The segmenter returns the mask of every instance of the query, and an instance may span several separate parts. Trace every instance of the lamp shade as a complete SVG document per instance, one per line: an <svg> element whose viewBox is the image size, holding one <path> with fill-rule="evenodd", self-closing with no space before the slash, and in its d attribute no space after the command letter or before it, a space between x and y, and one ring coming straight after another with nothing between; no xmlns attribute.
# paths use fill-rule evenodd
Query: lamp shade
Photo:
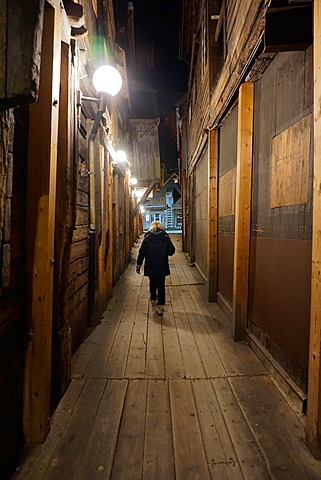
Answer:
<svg viewBox="0 0 321 480"><path fill-rule="evenodd" d="M120 90L122 86L122 78L120 74L117 69L109 65L103 65L98 68L94 73L93 78L93 83L95 88L97 92L102 92L107 93L112 96L116 95Z"/></svg>

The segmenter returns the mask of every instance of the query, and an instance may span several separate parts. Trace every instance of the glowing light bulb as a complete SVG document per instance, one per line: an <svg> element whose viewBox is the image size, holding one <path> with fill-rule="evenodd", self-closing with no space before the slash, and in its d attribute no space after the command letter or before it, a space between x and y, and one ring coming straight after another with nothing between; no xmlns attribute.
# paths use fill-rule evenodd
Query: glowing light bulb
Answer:
<svg viewBox="0 0 321 480"><path fill-rule="evenodd" d="M116 155L117 162L123 162L127 160L127 156L125 152L121 150L117 151L115 155Z"/></svg>
<svg viewBox="0 0 321 480"><path fill-rule="evenodd" d="M103 92L107 93L112 96L116 95L120 90L122 86L122 78L120 74L117 69L109 65L103 65L98 68L94 73L93 78L93 83L95 88L97 92Z"/></svg>

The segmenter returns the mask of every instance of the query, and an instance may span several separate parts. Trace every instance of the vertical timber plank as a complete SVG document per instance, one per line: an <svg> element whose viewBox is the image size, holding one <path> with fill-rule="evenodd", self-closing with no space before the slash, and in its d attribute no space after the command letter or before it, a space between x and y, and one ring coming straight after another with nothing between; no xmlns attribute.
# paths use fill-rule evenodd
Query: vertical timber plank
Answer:
<svg viewBox="0 0 321 480"><path fill-rule="evenodd" d="M106 198L106 194L105 189L106 185L105 180L105 149L103 145L100 145L99 152L99 157L100 159L99 163L100 175L100 190L99 194L100 198L100 212L99 210L100 218L101 239L98 245L98 297L99 301L98 312L100 317L107 305L106 294L107 285L106 276L106 258L105 260L106 250L105 244L106 238L107 221Z"/></svg>
<svg viewBox="0 0 321 480"><path fill-rule="evenodd" d="M321 167L321 43L321 6L320 2L315 2L314 5L314 175L313 198L313 216L312 251L311 294L310 327L309 370L307 417L307 443L313 455L321 459L321 299L320 295L321 281Z"/></svg>
<svg viewBox="0 0 321 480"><path fill-rule="evenodd" d="M208 275L207 273L208 281L208 301L213 301L214 303L217 299L217 236L218 214L218 203L217 199L218 185L218 130L211 130L209 133L209 185L208 192L209 196L208 201L208 240L207 244L208 248Z"/></svg>
<svg viewBox="0 0 321 480"><path fill-rule="evenodd" d="M53 355L52 359L53 379L53 392L59 399L65 393L70 381L71 350L70 333L70 328L68 324L68 289L67 289L69 269L65 267L70 263L71 242L73 229L72 216L73 181L72 143L71 100L70 92L72 88L70 82L71 65L70 58L70 49L68 44L61 42L61 72L59 118L57 177L56 197L63 200L56 202L55 246L54 291L54 308L55 314L53 320Z"/></svg>
<svg viewBox="0 0 321 480"><path fill-rule="evenodd" d="M125 215L125 268L128 264L130 259L130 205L129 184L129 173L126 173L125 182Z"/></svg>
<svg viewBox="0 0 321 480"><path fill-rule="evenodd" d="M233 289L233 325L232 336L235 341L245 340L245 330L247 326L248 284L249 266L250 232L251 210L251 187L252 165L253 122L254 83L250 82L241 85L239 93L238 124L237 163L236 194L235 231L234 258Z"/></svg>
<svg viewBox="0 0 321 480"><path fill-rule="evenodd" d="M171 416L169 394L169 389L168 380L157 380L148 382L148 390L146 414L146 426L144 452L144 457L143 480L175 480L173 443L172 434Z"/></svg>
<svg viewBox="0 0 321 480"><path fill-rule="evenodd" d="M119 380L108 380L104 391L101 400L85 452L81 461L81 465L80 470L77 475L77 480L86 480L95 478L103 480L109 479L113 463L113 459L117 443L119 428L126 394L128 385L128 381L124 379Z"/></svg>
<svg viewBox="0 0 321 480"><path fill-rule="evenodd" d="M106 250L107 260L106 264L107 276L107 294L108 298L112 298L113 284L113 168L111 159L109 157L108 166L108 221L107 242Z"/></svg>
<svg viewBox="0 0 321 480"><path fill-rule="evenodd" d="M28 260L27 264L28 274L28 310L29 332L33 335L27 346L24 391L24 429L27 442L34 443L42 442L49 431L51 367L52 314L53 278L54 234L55 216L56 174L58 131L58 115L59 111L56 101L59 97L61 40L60 39L60 18L56 10L49 6L45 10L44 31L41 55L42 59L39 95L39 101L30 106L27 196L27 244Z"/></svg>
<svg viewBox="0 0 321 480"><path fill-rule="evenodd" d="M191 382L186 380L170 380L170 398L173 427L173 438L175 457L175 464L176 480L196 479L210 480L208 465L203 445L202 436L197 414L197 408L194 400Z"/></svg>
<svg viewBox="0 0 321 480"><path fill-rule="evenodd" d="M7 0L0 0L0 98L5 98L6 94L6 74L5 76L6 69L7 47Z"/></svg>
<svg viewBox="0 0 321 480"><path fill-rule="evenodd" d="M144 380L133 380L129 383L125 402L118 440L110 480L134 480L141 479L143 475L144 449L145 436L146 408L148 388L148 382Z"/></svg>

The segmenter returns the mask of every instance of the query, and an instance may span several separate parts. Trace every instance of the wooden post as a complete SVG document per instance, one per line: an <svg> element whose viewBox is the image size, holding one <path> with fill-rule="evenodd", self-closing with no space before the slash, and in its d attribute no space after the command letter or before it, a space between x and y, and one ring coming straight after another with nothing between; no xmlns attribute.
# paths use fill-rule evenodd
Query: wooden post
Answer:
<svg viewBox="0 0 321 480"><path fill-rule="evenodd" d="M309 364L308 381L308 395L306 433L308 446L315 457L321 458L321 294L320 296L321 288L321 6L320 2L314 2L314 119L314 163L313 208L312 254L311 291L310 332Z"/></svg>
<svg viewBox="0 0 321 480"><path fill-rule="evenodd" d="M100 232L97 231L97 236L99 241L98 246L98 290L96 298L96 304L98 300L98 303L96 310L98 313L96 318L100 318L103 311L105 310L107 301L107 284L106 261L106 236L108 221L106 203L107 205L106 194L106 181L107 175L105 175L105 158L106 154L104 145L100 145L99 150L99 156L100 158L99 163L100 189L99 193L100 197L100 208L98 211L99 217L99 226Z"/></svg>
<svg viewBox="0 0 321 480"><path fill-rule="evenodd" d="M196 196L195 192L196 190L195 185L195 181L196 177L195 168L194 168L189 178L190 179L189 186L189 249L190 263L194 265L195 259L195 220L196 216L195 209L195 202Z"/></svg>
<svg viewBox="0 0 321 480"><path fill-rule="evenodd" d="M52 386L52 391L55 398L60 398L66 390L70 381L71 344L70 339L71 331L68 325L67 307L68 301L68 293L67 289L69 269L65 267L70 263L71 244L73 229L72 205L73 199L73 165L72 134L73 118L71 106L71 94L73 90L70 84L70 46L62 41L61 46L61 72L59 116L58 160L57 165L57 184L56 195L61 201L56 202L55 247L54 282L54 312L53 325Z"/></svg>
<svg viewBox="0 0 321 480"><path fill-rule="evenodd" d="M107 290L108 298L112 298L113 284L113 165L111 159L109 159L108 164L108 230L106 235L107 241L106 251L107 259L106 265L107 277Z"/></svg>
<svg viewBox="0 0 321 480"><path fill-rule="evenodd" d="M61 29L59 15L53 7L47 6L45 10L44 25L41 55L42 60L41 65L39 93L39 101L30 106L27 194L27 263L28 285L28 342L26 350L26 358L24 388L24 428L26 441L32 443L43 442L49 429L51 372L52 313L53 281L54 233L55 217L56 173L58 130L60 67Z"/></svg>
<svg viewBox="0 0 321 480"><path fill-rule="evenodd" d="M124 230L125 236L125 266L127 266L129 262L130 250L130 220L132 224L133 222L130 218L130 202L129 181L129 173L126 173L125 182L124 181L125 195L125 232Z"/></svg>
<svg viewBox="0 0 321 480"><path fill-rule="evenodd" d="M113 277L115 284L116 284L120 276L119 271L120 260L119 243L120 238L119 231L120 226L119 217L119 175L116 169L115 175L113 175L113 191L112 189L113 195L113 250L114 248L113 257Z"/></svg>
<svg viewBox="0 0 321 480"><path fill-rule="evenodd" d="M208 272L208 300L215 302L217 299L217 237L218 215L218 201L217 197L218 193L218 130L211 130L209 133L209 144L208 167L209 176L208 195L208 239L207 246L208 250L207 254Z"/></svg>
<svg viewBox="0 0 321 480"><path fill-rule="evenodd" d="M252 151L253 135L253 113L254 91L254 83L242 83L239 93L238 116L237 166L236 183L235 233L234 248L233 298L233 329L232 334L234 341L240 341L245 339L245 330L247 326L247 319L249 268L250 240L251 202Z"/></svg>

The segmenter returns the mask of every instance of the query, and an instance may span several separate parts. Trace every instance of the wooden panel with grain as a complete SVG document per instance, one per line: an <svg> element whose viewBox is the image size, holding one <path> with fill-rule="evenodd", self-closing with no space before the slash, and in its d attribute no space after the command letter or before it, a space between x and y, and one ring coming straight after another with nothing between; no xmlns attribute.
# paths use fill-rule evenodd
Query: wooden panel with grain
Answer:
<svg viewBox="0 0 321 480"><path fill-rule="evenodd" d="M197 415L197 408L193 397L191 381L181 380L172 380L170 383L170 397L173 422L173 436L175 455L175 462L176 480L197 479L210 480L210 476L207 461L203 447L201 431Z"/></svg>
<svg viewBox="0 0 321 480"><path fill-rule="evenodd" d="M311 115L308 115L272 139L271 172L271 208L302 203L307 203L308 199L309 163L310 159Z"/></svg>
<svg viewBox="0 0 321 480"><path fill-rule="evenodd" d="M320 229L321 207L320 187L321 181L321 128L320 101L314 101L314 169L313 174L314 182L313 205L313 229L312 252L311 293L310 337L309 374L308 394L309 398L307 414L307 439L309 447L315 456L321 457L321 353L320 349L321 341L321 316L320 291L321 279L320 275L321 267L321 236ZM314 12L314 35L315 39L314 56L314 99L321 99L321 80L320 76L321 62L321 7L320 2L316 2Z"/></svg>
<svg viewBox="0 0 321 480"><path fill-rule="evenodd" d="M235 203L236 181L236 167L223 175L219 179L219 216L222 217L233 215L235 214Z"/></svg>

